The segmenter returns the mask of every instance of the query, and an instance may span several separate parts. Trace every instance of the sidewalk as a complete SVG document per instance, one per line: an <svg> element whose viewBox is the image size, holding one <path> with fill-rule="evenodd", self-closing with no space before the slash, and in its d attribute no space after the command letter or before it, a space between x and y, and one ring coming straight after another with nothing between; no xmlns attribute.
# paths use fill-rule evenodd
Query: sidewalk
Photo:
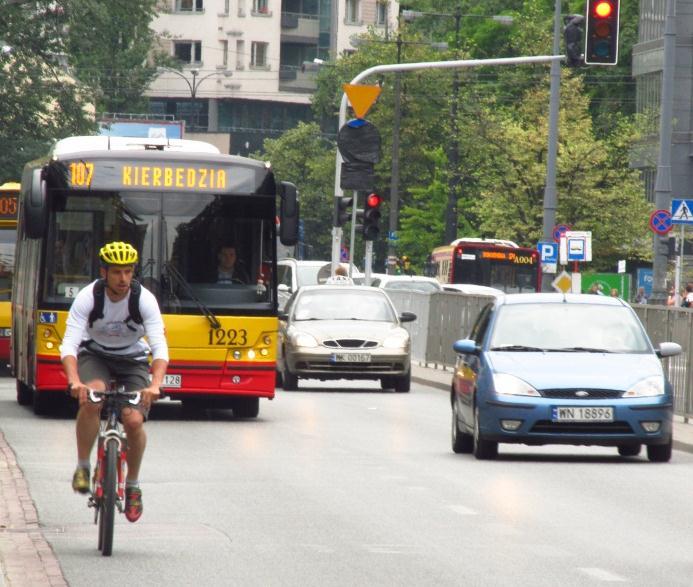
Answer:
<svg viewBox="0 0 693 587"><path fill-rule="evenodd" d="M437 369L432 366L427 367L423 366L416 362L412 362L412 381L438 388L449 393L451 386L452 376L452 372L451 368L444 368L439 364ZM673 445L674 449L693 453L693 422L685 423L682 417L674 415L674 420Z"/></svg>
<svg viewBox="0 0 693 587"><path fill-rule="evenodd" d="M0 430L0 587L33 587L66 586L60 566L38 523L38 516L25 479L16 461L15 454L7 443L4 434Z"/></svg>

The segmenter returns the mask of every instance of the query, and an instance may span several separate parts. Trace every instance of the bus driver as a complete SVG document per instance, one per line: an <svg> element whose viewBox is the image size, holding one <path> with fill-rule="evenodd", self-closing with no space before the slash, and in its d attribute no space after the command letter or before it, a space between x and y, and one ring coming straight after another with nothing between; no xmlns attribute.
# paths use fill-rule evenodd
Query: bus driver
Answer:
<svg viewBox="0 0 693 587"><path fill-rule="evenodd" d="M88 493L90 486L90 454L99 430L100 405L88 401L88 389L104 391L112 379L130 391L140 390L142 394L141 405L124 407L121 416L128 440L125 515L130 522L136 522L142 514L142 495L138 482L139 471L146 443L146 437L143 425L152 402L158 400L168 362L168 351L160 309L153 294L132 279L138 258L137 251L129 243L113 242L102 247L99 252L101 278L82 289L73 301L69 312L65 334L61 347L61 359L71 395L79 401L76 428L78 461L72 483L73 491ZM148 358L151 351L152 358L150 382ZM149 344L142 339L145 334Z"/></svg>

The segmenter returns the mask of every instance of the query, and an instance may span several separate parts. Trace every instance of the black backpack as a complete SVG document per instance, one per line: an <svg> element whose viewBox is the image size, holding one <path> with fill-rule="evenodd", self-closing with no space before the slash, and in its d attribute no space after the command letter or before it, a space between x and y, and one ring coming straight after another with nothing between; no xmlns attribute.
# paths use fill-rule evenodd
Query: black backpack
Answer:
<svg viewBox="0 0 693 587"><path fill-rule="evenodd" d="M139 307L139 303L141 292L141 286L139 282L133 279L130 286L130 295L128 301L128 309L129 315L125 322L127 327L131 330L136 330L127 323L131 321L137 324L142 324L143 322ZM94 305L88 317L89 328L93 327L95 321L104 317L103 311L105 302L105 289L106 283L104 279L98 279L93 287Z"/></svg>

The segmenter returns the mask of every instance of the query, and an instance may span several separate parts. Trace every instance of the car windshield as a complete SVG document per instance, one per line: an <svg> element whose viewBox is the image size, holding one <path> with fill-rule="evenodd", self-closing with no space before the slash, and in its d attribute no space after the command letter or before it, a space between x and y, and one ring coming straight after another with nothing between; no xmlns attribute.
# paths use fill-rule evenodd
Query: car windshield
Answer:
<svg viewBox="0 0 693 587"><path fill-rule="evenodd" d="M396 281L391 281L385 284L384 288L391 290L401 290L416 291L426 293L439 291L439 287L437 287L435 283L426 281L406 280L399 281L395 280Z"/></svg>
<svg viewBox="0 0 693 587"><path fill-rule="evenodd" d="M392 309L385 296L377 291L371 292L367 291L349 290L347 285L337 290L326 289L322 290L305 291L296 301L292 318L296 321L317 320L344 320L383 321L394 322L396 318Z"/></svg>
<svg viewBox="0 0 693 587"><path fill-rule="evenodd" d="M640 353L649 352L651 348L644 332L634 314L627 307L580 303L543 303L541 304L514 304L501 306L493 326L490 342L490 349L515 351L540 350L558 352L597 352Z"/></svg>

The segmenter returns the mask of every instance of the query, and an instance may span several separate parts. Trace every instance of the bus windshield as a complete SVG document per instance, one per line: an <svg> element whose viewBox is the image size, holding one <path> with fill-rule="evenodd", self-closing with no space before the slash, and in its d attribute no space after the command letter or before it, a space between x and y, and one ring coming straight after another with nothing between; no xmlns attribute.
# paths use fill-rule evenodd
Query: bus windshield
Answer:
<svg viewBox="0 0 693 587"><path fill-rule="evenodd" d="M220 314L242 311L270 310L273 305L272 261L275 232L274 206L268 198L197 193L169 193L126 191L77 193L69 190L56 190L51 199L53 209L48 227L46 269L43 291L44 301L68 305L80 289L98 276L98 248L110 240L131 242L141 254L136 277L156 295L164 313L200 314L201 304ZM228 263L229 248L234 249L235 260L233 278L221 278L221 266Z"/></svg>
<svg viewBox="0 0 693 587"><path fill-rule="evenodd" d="M12 228L4 228L0 230L0 301L8 301L11 299L12 281L14 271L15 253L16 229Z"/></svg>

